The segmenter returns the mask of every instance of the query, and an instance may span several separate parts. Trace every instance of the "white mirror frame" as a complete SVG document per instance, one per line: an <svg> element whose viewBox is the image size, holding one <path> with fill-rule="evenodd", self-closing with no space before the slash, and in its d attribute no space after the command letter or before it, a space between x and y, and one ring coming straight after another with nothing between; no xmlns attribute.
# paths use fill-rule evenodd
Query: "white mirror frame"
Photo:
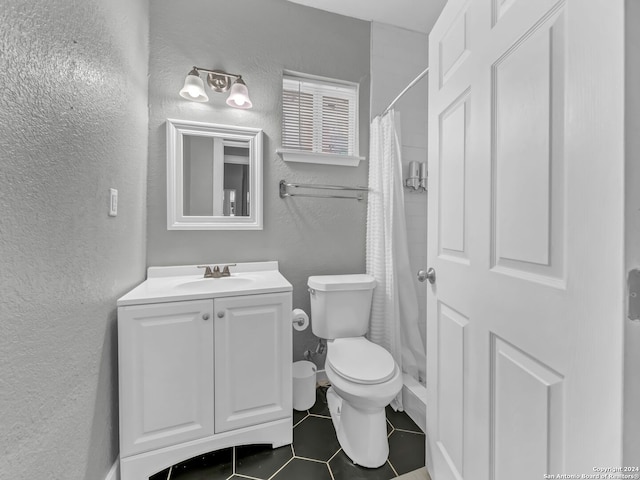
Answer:
<svg viewBox="0 0 640 480"><path fill-rule="evenodd" d="M167 119L167 230L263 230L263 171L262 166L263 158L262 133L261 129L171 119ZM225 139L249 142L249 180L251 199L250 216L184 216L183 199L183 154L184 150L183 141L183 135L191 135L209 137L221 137Z"/></svg>

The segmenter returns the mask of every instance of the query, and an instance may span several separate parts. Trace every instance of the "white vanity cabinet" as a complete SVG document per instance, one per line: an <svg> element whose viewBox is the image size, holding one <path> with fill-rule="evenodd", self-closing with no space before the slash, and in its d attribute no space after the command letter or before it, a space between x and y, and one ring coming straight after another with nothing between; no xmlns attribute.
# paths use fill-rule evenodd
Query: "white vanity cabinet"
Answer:
<svg viewBox="0 0 640 480"><path fill-rule="evenodd" d="M216 299L214 303L215 317L215 431L218 433L285 417L291 415L291 376L292 348L289 342L291 330L291 321L283 322L283 318L291 316L291 302L289 292L241 297L231 297Z"/></svg>
<svg viewBox="0 0 640 480"><path fill-rule="evenodd" d="M271 444L275 448L292 442L292 406L291 285L278 273L276 261L239 265L228 283L223 279L202 279L202 271L192 267L149 269L148 280L118 301L118 318L120 445L120 480L143 480L171 465L207 452L242 444Z"/></svg>
<svg viewBox="0 0 640 480"><path fill-rule="evenodd" d="M213 300L194 300L190 301L120 307L118 313L121 455L126 456L204 437L214 433L214 349Z"/></svg>

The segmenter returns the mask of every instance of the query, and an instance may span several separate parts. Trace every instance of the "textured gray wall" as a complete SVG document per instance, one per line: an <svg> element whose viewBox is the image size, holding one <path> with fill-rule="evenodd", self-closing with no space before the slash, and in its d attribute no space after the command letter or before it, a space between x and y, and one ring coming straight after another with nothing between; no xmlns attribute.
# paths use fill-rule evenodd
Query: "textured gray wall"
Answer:
<svg viewBox="0 0 640 480"><path fill-rule="evenodd" d="M117 455L117 371L115 319L115 299L144 278L146 213L148 10L146 1L50 0L46 2L2 1L0 14L0 246L0 479L103 479ZM119 189L119 216L108 217L108 187Z"/></svg>
<svg viewBox="0 0 640 480"><path fill-rule="evenodd" d="M428 38L425 34L375 22L371 26L371 117L379 115L402 90L421 72L428 66ZM410 161L427 162L428 77L425 77L403 95L396 105L395 110L400 113L401 127L402 156L404 179L408 176L409 165ZM419 305L419 327L423 342L426 346L426 286L413 274L427 265L427 194L414 192L404 189L405 215L407 227L407 241L413 278ZM424 380L426 373L424 364L420 369Z"/></svg>
<svg viewBox="0 0 640 480"><path fill-rule="evenodd" d="M284 163L275 153L281 141L281 78L283 69L287 69L360 83L360 154L368 154L370 23L278 0L236 0L229 2L206 0L152 0L150 8L151 21L150 28L148 226L147 265L163 265L278 260L283 273L294 286L293 306L310 310L306 282L308 275L364 271L366 203L349 200L299 198L279 199L278 184L280 179L297 182L361 185L367 184L367 165L364 161L358 168ZM173 118L262 128L265 134L264 157L264 230L247 232L219 231L166 231L166 165L165 118ZM254 106L252 110L238 110L226 106L224 94L209 93L210 101L204 104L185 101L178 94L186 75L193 65L241 74L248 85ZM305 348L316 345L309 328L306 332L294 332L294 359L300 359Z"/></svg>

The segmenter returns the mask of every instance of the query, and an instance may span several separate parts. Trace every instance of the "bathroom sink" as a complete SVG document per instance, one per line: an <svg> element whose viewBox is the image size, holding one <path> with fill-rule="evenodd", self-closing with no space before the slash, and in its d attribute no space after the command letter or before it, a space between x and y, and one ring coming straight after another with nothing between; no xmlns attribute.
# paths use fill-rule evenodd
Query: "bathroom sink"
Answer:
<svg viewBox="0 0 640 480"><path fill-rule="evenodd" d="M202 278L197 280L193 280L178 284L175 288L186 292L195 293L215 292L221 290L225 290L239 288L245 288L255 281L254 279L247 277L233 277L207 278Z"/></svg>
<svg viewBox="0 0 640 480"><path fill-rule="evenodd" d="M202 269L196 265L149 267L147 280L142 283L118 300L118 306L148 304L169 301L180 301L217 298L232 296L265 294L292 290L292 286L280 273L278 269L278 263L274 261L239 263L232 267L231 276L216 278L204 278Z"/></svg>

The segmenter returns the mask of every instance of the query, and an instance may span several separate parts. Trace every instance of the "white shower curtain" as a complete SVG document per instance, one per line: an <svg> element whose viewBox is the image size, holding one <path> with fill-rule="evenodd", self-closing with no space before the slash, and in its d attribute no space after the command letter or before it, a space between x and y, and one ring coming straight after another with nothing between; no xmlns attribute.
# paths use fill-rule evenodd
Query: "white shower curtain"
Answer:
<svg viewBox="0 0 640 480"><path fill-rule="evenodd" d="M418 326L419 316L418 302L408 253L407 234L404 208L399 115L392 109L386 114L373 120L370 129L369 193L368 198L366 245L366 272L375 277L377 284L373 296L369 335L371 341L382 346L388 350L402 370L417 379L426 367L425 349ZM401 394L391 404L394 409L403 409Z"/></svg>

